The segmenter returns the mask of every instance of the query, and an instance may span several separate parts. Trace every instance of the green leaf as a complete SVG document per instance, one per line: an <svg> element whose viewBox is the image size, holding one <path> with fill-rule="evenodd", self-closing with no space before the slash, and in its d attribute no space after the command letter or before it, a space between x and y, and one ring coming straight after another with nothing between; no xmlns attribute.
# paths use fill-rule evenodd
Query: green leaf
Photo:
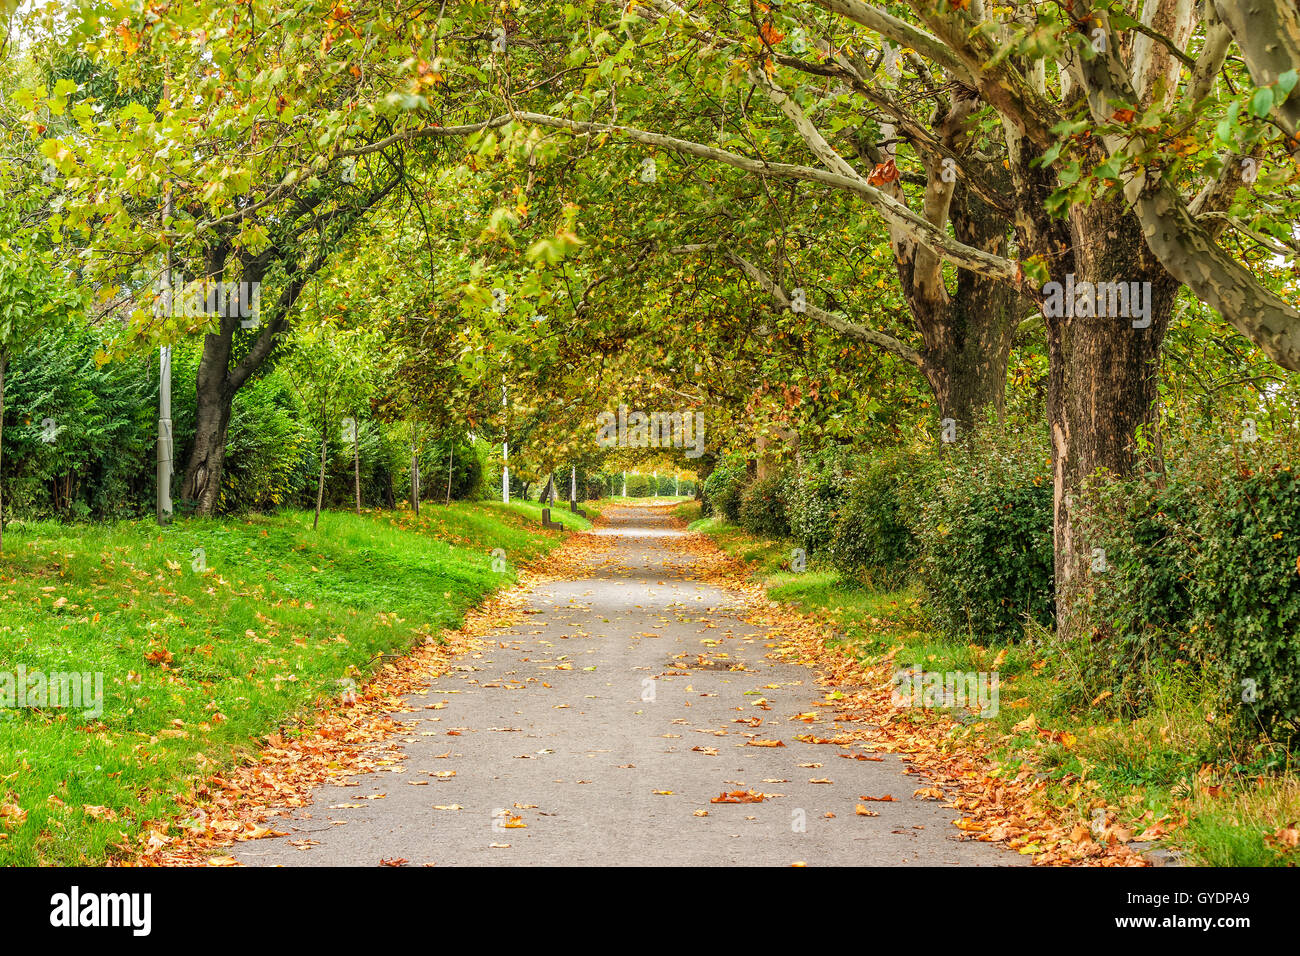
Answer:
<svg viewBox="0 0 1300 956"><path fill-rule="evenodd" d="M1279 76L1274 86L1282 93L1282 97L1277 101L1280 102L1286 98L1294 88L1300 75L1294 67Z"/></svg>
<svg viewBox="0 0 1300 956"><path fill-rule="evenodd" d="M1274 102L1274 95L1272 87L1262 87L1256 91L1251 100L1250 107L1252 114L1259 118L1264 118L1269 114Z"/></svg>

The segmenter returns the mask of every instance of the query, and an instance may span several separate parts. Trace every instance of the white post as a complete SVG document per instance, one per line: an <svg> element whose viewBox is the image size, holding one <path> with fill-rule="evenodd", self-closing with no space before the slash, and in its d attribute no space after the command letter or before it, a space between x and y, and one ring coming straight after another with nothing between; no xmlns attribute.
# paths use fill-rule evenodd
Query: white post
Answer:
<svg viewBox="0 0 1300 956"><path fill-rule="evenodd" d="M576 494L576 466L571 466L571 476L570 501L576 503L577 499Z"/></svg>
<svg viewBox="0 0 1300 956"><path fill-rule="evenodd" d="M159 361L160 380L158 432L157 437L157 479L156 514L159 525L168 525L172 520L173 506L170 494L173 471L173 451L171 409L171 346L161 346ZM174 298L172 291L172 253L170 243L167 248L163 296L165 300L167 318L171 317ZM172 201L170 191L164 203L164 231L172 210Z"/></svg>
<svg viewBox="0 0 1300 956"><path fill-rule="evenodd" d="M653 472L654 492L654 496L658 498L658 490L657 471Z"/></svg>
<svg viewBox="0 0 1300 956"><path fill-rule="evenodd" d="M509 499L508 445L504 410L503 412L503 439L502 443L503 453L502 494L502 502L508 505ZM507 406L507 398L506 387L503 381L502 390L502 403L503 411Z"/></svg>
<svg viewBox="0 0 1300 956"><path fill-rule="evenodd" d="M625 469L622 474L622 491L621 496L626 498L627 494L627 473Z"/></svg>

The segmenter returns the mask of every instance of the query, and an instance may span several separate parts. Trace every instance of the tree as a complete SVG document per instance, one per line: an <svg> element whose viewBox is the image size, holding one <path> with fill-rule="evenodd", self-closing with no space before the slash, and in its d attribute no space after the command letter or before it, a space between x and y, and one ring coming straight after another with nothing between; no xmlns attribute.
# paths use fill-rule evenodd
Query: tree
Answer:
<svg viewBox="0 0 1300 956"><path fill-rule="evenodd" d="M306 407L318 411L321 442L319 472L313 528L317 528L323 504L330 431L337 427L344 443L353 446L358 513L360 508L359 467L356 463L359 423L358 412L374 389L375 358L379 337L378 332L343 329L326 320L309 327L299 327L284 365ZM337 414L341 411L351 412L350 417L342 418Z"/></svg>
<svg viewBox="0 0 1300 956"><path fill-rule="evenodd" d="M56 226L51 223L49 200L54 188L47 167L37 161L33 141L26 137L7 111L0 118L8 148L19 154L0 159L0 472L3 465L3 428L5 408L5 377L10 361L41 331L54 323L68 321L81 306L75 278L58 269L54 246L59 234ZM0 487L0 553L3 549L4 509L3 493Z"/></svg>
<svg viewBox="0 0 1300 956"><path fill-rule="evenodd" d="M428 13L409 17L380 3L351 6L265 2L234 6L210 1L155 7L136 0L114 26L93 17L74 23L69 43L80 43L124 89L159 91L155 99L100 113L91 90L77 94L70 107L76 131L44 140L42 151L70 180L64 220L96 254L89 257L107 302L139 302L154 281L161 250L170 245L194 308L158 317L142 303L112 351L118 355L139 344L201 331L205 348L197 379L198 422L180 494L208 514L218 501L232 401L290 333L300 295L331 262L345 238L375 210L403 194L408 159L403 130L431 122L431 112L456 108L451 90L473 92L474 77L457 75L456 46L442 40ZM473 38L465 43L471 63L489 44ZM163 195L174 196L174 214L163 222ZM247 293L233 310L227 293L236 287ZM31 90L25 102L35 110L45 91ZM249 314L254 290L260 291L260 310ZM428 145L413 150L430 159Z"/></svg>
<svg viewBox="0 0 1300 956"><path fill-rule="evenodd" d="M639 48L673 56L763 95L778 107L820 166L774 161L737 137L721 147L632 125L638 116L662 116L650 95L624 97L618 124L593 118L608 109L597 96L572 96L572 117L516 110L483 122L498 128L524 122L600 140L613 136L659 150L728 165L763 180L792 179L840 187L863 198L890 224L899 263L910 261L933 290L934 258L1035 301L1045 321L1049 357L1048 410L1054 451L1057 591L1061 608L1085 582L1089 545L1074 536L1071 508L1084 480L1100 471L1118 475L1161 464L1158 441L1144 451L1135 438L1154 424L1157 363L1177 292L1183 282L1285 367L1297 367L1300 324L1256 255L1239 262L1209 241L1236 222L1232 200L1264 159L1265 120L1285 127L1296 74L1263 65L1267 45L1244 40L1257 75L1273 85L1238 94L1241 74L1220 80L1229 43L1215 18L1200 24L1191 4L1162 0L1138 18L1076 2L1063 9L1027 8L1010 12L976 3L951 5L912 0L898 15L856 0L816 0L829 17L717 1L685 9L670 0L651 0L653 27L633 32L643 21L634 8L619 22L626 44L605 43L610 76L632 76ZM1014 227L1014 242L992 249L939 214L960 182ZM842 83L833 93L876 119L859 148L858 121L839 124L839 133L826 134L809 118L809 77ZM927 182L919 215L893 195L904 174L901 153L860 172L850 161L891 145L870 134L887 130L913 150ZM1096 315L1097 308L1057 310L1050 303L1052 282L1076 281L1089 292L1136 283L1144 299L1137 316L1112 292L1117 315ZM1281 214L1267 217L1262 234L1290 238L1286 214L1294 205L1293 189L1280 175L1267 180ZM920 114L909 104L932 101L950 88L971 106ZM877 69L893 62L910 95L898 96ZM1259 149L1255 164L1223 160L1224 147ZM1269 162L1285 164L1287 141L1269 142ZM687 56L669 45L674 35L700 40ZM714 110L715 130L743 125ZM1200 32L1199 58L1179 53Z"/></svg>

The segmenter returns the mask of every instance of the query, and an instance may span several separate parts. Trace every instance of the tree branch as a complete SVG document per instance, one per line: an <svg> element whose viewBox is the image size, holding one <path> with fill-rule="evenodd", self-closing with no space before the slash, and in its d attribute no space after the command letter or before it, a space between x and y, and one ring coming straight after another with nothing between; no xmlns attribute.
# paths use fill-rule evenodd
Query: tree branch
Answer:
<svg viewBox="0 0 1300 956"><path fill-rule="evenodd" d="M847 320L838 314L821 309L810 303L806 303L806 314L819 323L872 346L888 352L922 370L925 364L925 358L921 353L893 337L865 326ZM791 302L785 290L768 274L734 251L720 247L716 244L694 244L674 248L669 252L681 255L717 252L730 260L775 300L783 309L791 310Z"/></svg>

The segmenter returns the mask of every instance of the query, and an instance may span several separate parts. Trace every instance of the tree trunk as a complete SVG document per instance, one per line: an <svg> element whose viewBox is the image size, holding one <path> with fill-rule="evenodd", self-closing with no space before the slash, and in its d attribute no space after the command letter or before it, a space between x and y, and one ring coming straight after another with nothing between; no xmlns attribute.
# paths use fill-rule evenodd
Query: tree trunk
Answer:
<svg viewBox="0 0 1300 956"><path fill-rule="evenodd" d="M941 418L955 423L959 439L977 428L990 412L997 421L1004 417L1008 361L1019 319L1015 307L1019 297L1003 285L963 271L959 273L957 291L941 308L939 314L923 318L918 314L918 325L928 339L923 372L935 395Z"/></svg>
<svg viewBox="0 0 1300 956"><path fill-rule="evenodd" d="M1086 482L1100 472L1100 480L1127 477L1139 469L1161 469L1163 457L1158 433L1149 432L1145 452L1138 442L1139 429L1145 431L1157 421L1159 353L1180 284L1162 268L1143 242L1138 220L1120 203L1099 201L1072 211L1070 225L1076 282L1150 282L1149 319L1117 316L1047 317L1050 366L1048 405L1054 474L1054 556L1058 635L1065 639L1079 632L1081 603L1089 587L1094 544L1077 536L1073 512Z"/></svg>
<svg viewBox="0 0 1300 956"><path fill-rule="evenodd" d="M197 409L195 435L181 491L182 500L194 503L195 514L212 515L218 506L226 451L226 442L234 395L228 384L228 369L233 331L228 335L221 333L206 335L203 354L198 370L196 384Z"/></svg>
<svg viewBox="0 0 1300 956"><path fill-rule="evenodd" d="M313 526L314 531L317 527L323 503L323 494L325 485L328 438L328 418L323 405L322 410L322 434L318 488Z"/></svg>
<svg viewBox="0 0 1300 956"><path fill-rule="evenodd" d="M930 251L913 243L894 242L896 269L914 321L925 343L922 371L935 394L940 419L953 421L959 441L980 425L989 411L1000 421L1005 413L1006 378L1009 356L1020 315L1028 306L1005 283L958 269L954 288L950 293L943 281L941 268ZM1000 256L1007 253L1007 224L964 186L956 185L947 211L957 240Z"/></svg>
<svg viewBox="0 0 1300 956"><path fill-rule="evenodd" d="M353 424L354 450L354 471L355 505L357 515L361 515L361 488L359 464L359 425L354 417Z"/></svg>
<svg viewBox="0 0 1300 956"><path fill-rule="evenodd" d="M450 493L452 484L452 480L454 459L454 444L449 448L449 454L448 479L447 484L445 505L450 506Z"/></svg>

